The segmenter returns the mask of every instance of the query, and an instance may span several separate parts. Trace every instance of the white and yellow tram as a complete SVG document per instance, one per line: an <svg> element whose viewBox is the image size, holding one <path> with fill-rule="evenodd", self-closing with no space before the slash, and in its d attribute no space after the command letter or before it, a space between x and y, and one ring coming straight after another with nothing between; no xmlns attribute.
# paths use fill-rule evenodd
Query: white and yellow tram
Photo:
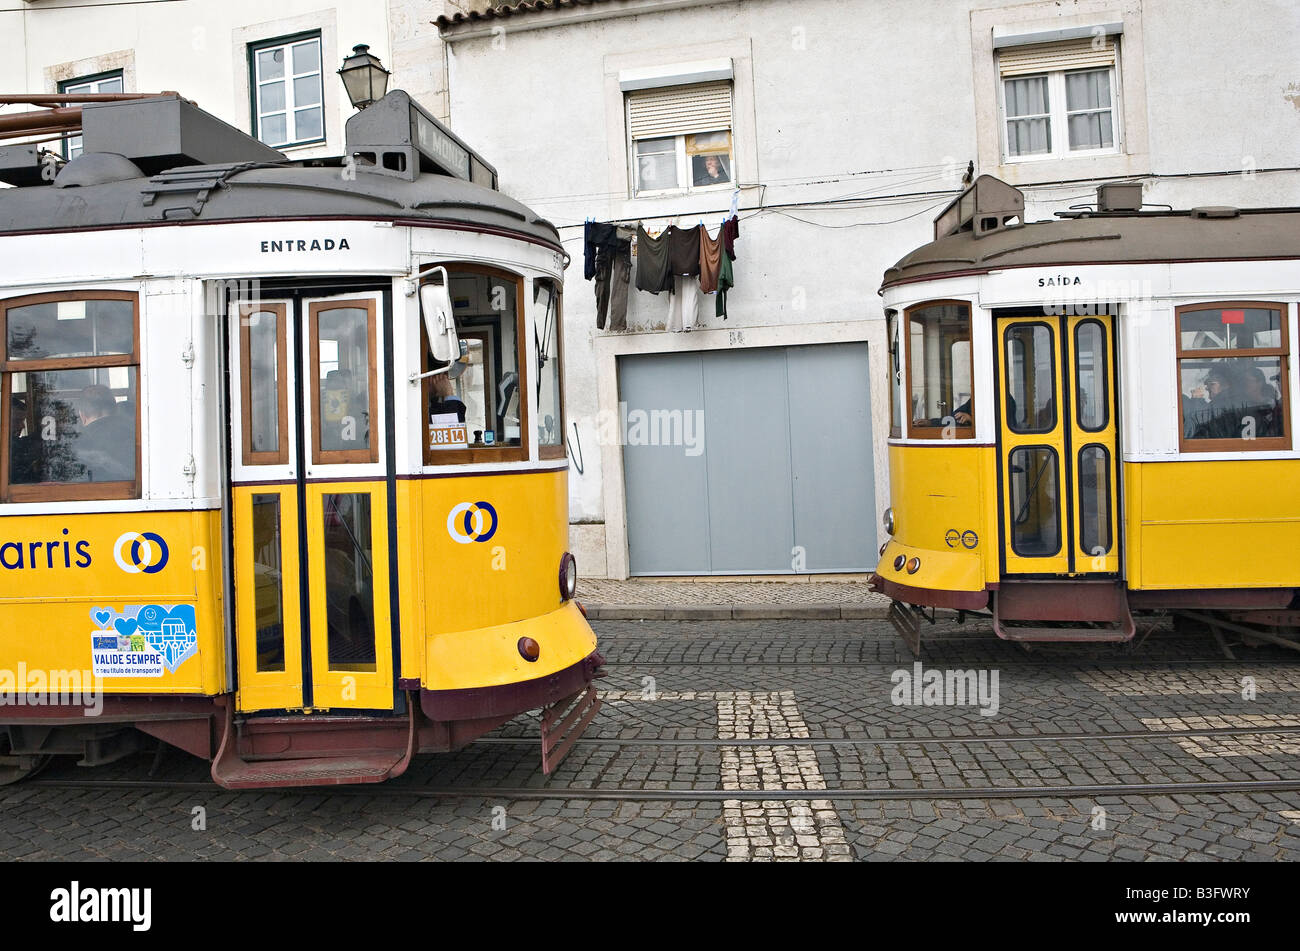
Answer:
<svg viewBox="0 0 1300 951"><path fill-rule="evenodd" d="M53 174L30 145L0 150L0 201L0 779L19 779L58 752L101 763L135 747L144 733L211 760L214 779L229 787L377 781L403 772L414 753L452 750L526 711L543 708L543 762L548 771L598 709L592 682L602 661L575 596L576 566L569 552L559 316L564 255L554 227L496 189L496 170L398 90L348 120L346 158L297 164L175 96L85 105L83 153Z"/></svg>
<svg viewBox="0 0 1300 951"><path fill-rule="evenodd" d="M934 241L915 250L887 271L881 292L888 322L892 370L891 505L874 584L894 600L891 618L917 651L923 608L991 611L998 636L1019 641L1127 641L1135 635L1134 612L1172 611L1249 639L1300 647L1300 456L1295 447L1297 308L1300 298L1300 209L1201 208L1188 211L1143 211L1140 184L1103 185L1095 209L1060 213L1057 220L1025 224L1023 194L996 179L982 176L938 217Z"/></svg>

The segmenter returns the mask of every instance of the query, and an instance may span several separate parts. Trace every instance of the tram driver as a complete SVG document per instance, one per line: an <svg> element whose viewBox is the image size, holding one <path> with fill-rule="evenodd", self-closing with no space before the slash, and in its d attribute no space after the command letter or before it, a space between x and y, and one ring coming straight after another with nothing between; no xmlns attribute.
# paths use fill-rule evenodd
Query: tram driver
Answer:
<svg viewBox="0 0 1300 951"><path fill-rule="evenodd" d="M118 404L108 387L100 384L93 384L82 389L78 403L78 411L81 427L75 446L78 459L84 470L84 480L92 482L126 481L134 478L134 462L135 450L134 421L118 410Z"/></svg>

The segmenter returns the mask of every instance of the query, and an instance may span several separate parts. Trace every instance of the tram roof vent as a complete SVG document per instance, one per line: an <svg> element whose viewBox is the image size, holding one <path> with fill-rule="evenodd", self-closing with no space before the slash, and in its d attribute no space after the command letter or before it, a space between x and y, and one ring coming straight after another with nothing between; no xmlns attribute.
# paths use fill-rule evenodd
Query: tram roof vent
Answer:
<svg viewBox="0 0 1300 951"><path fill-rule="evenodd" d="M345 131L347 154L358 172L378 174L414 181L423 173L453 176L496 190L498 171L462 140L415 102L404 90L394 90L347 120Z"/></svg>
<svg viewBox="0 0 1300 951"><path fill-rule="evenodd" d="M977 238L1024 224L1024 197L1021 191L989 175L982 175L941 212L934 222L934 240L969 231Z"/></svg>
<svg viewBox="0 0 1300 951"><path fill-rule="evenodd" d="M287 161L286 156L178 96L166 96L116 102L88 103L83 106L82 119L85 152L116 153L132 161L147 175L182 166L244 162L279 163Z"/></svg>

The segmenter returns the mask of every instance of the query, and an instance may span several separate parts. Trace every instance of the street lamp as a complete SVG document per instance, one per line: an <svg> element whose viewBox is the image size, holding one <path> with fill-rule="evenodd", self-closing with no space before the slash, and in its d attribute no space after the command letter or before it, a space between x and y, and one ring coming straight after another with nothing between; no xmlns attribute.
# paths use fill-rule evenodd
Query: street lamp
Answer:
<svg viewBox="0 0 1300 951"><path fill-rule="evenodd" d="M337 71L343 82L352 105L357 109L364 109L385 95L390 74L382 65L380 60L368 52L368 46L364 44L353 47L353 54L345 59L342 67Z"/></svg>

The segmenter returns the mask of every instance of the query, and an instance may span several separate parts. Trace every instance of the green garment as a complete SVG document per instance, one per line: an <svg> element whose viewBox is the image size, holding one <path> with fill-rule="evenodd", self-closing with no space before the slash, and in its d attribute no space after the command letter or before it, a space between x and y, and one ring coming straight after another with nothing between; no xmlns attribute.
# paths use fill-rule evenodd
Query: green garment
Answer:
<svg viewBox="0 0 1300 951"><path fill-rule="evenodd" d="M732 267L733 258L724 250L722 251L715 306L715 315L726 319L728 315L726 301L727 291L734 286L733 265Z"/></svg>

